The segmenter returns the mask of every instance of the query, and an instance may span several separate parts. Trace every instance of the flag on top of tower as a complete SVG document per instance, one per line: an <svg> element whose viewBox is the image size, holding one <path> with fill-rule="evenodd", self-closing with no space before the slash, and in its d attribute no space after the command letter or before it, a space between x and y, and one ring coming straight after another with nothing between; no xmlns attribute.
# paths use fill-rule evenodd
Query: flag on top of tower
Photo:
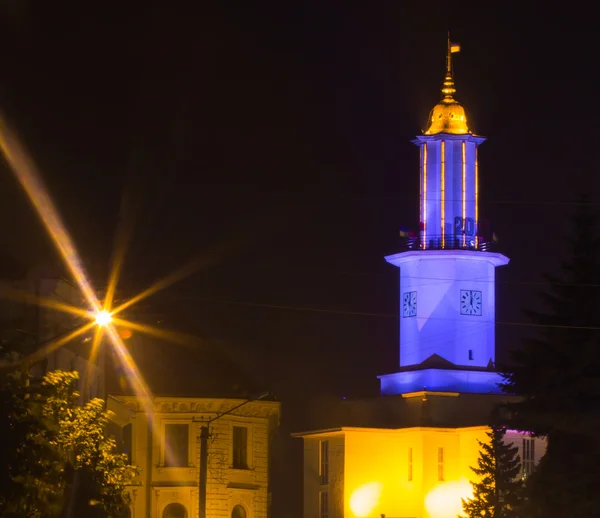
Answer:
<svg viewBox="0 0 600 518"><path fill-rule="evenodd" d="M460 52L461 48L459 43L450 43L450 52L452 53L456 53Z"/></svg>

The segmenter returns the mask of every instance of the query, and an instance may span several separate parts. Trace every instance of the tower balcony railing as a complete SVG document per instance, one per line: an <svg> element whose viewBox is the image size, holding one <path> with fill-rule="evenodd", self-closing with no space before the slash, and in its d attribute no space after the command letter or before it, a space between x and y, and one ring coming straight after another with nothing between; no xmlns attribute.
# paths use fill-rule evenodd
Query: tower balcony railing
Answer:
<svg viewBox="0 0 600 518"><path fill-rule="evenodd" d="M495 247L495 242L485 237L481 236L453 235L427 235L426 237L420 236L409 237L405 239L405 246L406 250L460 250L483 251L492 251Z"/></svg>

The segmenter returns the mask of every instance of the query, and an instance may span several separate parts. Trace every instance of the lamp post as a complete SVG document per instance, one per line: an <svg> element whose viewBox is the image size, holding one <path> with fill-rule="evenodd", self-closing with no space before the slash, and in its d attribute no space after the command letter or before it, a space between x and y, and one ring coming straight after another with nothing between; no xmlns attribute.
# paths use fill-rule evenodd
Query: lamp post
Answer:
<svg viewBox="0 0 600 518"><path fill-rule="evenodd" d="M255 398L246 400L225 412L219 414L212 418L207 420L194 418L192 422L201 422L200 433L200 455L199 478L199 513L198 518L206 518L206 496L207 486L208 464L208 450L209 428L210 424L224 416L230 414L241 407L251 402L261 400L268 396L271 392L267 392Z"/></svg>

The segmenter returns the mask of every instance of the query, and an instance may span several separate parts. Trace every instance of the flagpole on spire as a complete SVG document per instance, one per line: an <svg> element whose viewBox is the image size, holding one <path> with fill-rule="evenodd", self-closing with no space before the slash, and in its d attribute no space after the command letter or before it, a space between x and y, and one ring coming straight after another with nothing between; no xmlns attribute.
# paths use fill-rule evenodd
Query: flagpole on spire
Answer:
<svg viewBox="0 0 600 518"><path fill-rule="evenodd" d="M450 31L448 31L446 66L446 72L442 90L443 98L444 102L454 102L453 95L456 91L454 85L452 65L452 54L460 51L460 45L457 43L452 43L450 36Z"/></svg>
<svg viewBox="0 0 600 518"><path fill-rule="evenodd" d="M446 70L446 74L450 76L452 75L452 69L451 46L450 31L448 31L447 44L447 49Z"/></svg>

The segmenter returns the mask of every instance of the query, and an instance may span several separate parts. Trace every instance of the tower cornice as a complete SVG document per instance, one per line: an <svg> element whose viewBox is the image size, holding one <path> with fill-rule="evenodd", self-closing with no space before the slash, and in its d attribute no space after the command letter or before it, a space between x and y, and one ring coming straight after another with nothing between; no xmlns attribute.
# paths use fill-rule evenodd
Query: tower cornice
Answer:
<svg viewBox="0 0 600 518"><path fill-rule="evenodd" d="M437 258L442 259L449 259L462 260L467 259L473 261L487 262L491 264L495 267L503 266L509 263L509 258L500 253L468 250L419 250L417 251L409 251L391 255L385 257L386 262L398 267L401 267L403 263L412 262L416 259L428 260Z"/></svg>
<svg viewBox="0 0 600 518"><path fill-rule="evenodd" d="M411 142L419 146L423 143L436 142L444 140L445 141L458 141L473 142L479 145L486 141L488 139L485 137L480 135L468 134L461 134L461 135L446 133L439 133L432 135L419 135L414 139Z"/></svg>

